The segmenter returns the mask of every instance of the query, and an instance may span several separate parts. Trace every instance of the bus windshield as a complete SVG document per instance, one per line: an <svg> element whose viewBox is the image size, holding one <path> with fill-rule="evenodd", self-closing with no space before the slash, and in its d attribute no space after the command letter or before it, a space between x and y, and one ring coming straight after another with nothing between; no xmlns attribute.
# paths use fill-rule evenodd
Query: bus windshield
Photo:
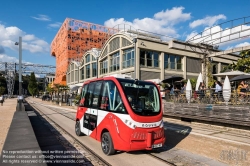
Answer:
<svg viewBox="0 0 250 166"><path fill-rule="evenodd" d="M118 80L122 86L125 94L129 102L130 106L135 114L143 116L151 116L158 115L160 112L160 99L158 89L155 84L154 84L150 82L135 80L122 79L118 79Z"/></svg>

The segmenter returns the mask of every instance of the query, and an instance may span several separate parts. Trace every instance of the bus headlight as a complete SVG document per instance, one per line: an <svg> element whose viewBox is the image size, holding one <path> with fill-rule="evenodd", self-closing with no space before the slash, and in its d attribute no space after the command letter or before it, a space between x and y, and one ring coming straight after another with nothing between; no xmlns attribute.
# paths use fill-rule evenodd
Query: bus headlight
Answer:
<svg viewBox="0 0 250 166"><path fill-rule="evenodd" d="M123 121L125 122L125 124L134 129L137 127L135 124L132 124L134 123L128 120Z"/></svg>

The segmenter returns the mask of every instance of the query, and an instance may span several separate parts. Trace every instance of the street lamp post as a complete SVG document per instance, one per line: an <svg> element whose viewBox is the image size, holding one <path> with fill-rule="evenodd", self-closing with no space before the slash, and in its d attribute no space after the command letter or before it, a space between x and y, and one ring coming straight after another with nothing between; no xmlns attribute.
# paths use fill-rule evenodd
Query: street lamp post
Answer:
<svg viewBox="0 0 250 166"><path fill-rule="evenodd" d="M134 47L134 79L136 79L136 72L137 68L136 70L137 65L136 67L137 60L136 55L136 48L137 38L135 38L133 39Z"/></svg>
<svg viewBox="0 0 250 166"><path fill-rule="evenodd" d="M97 71L96 76L98 79L98 61L99 57L97 57L96 60L96 73Z"/></svg>
<svg viewBox="0 0 250 166"><path fill-rule="evenodd" d="M19 94L20 98L18 99L19 105L19 111L23 110L21 108L22 96L21 98L22 94L22 37L19 37L19 42L17 42L14 44L19 46Z"/></svg>

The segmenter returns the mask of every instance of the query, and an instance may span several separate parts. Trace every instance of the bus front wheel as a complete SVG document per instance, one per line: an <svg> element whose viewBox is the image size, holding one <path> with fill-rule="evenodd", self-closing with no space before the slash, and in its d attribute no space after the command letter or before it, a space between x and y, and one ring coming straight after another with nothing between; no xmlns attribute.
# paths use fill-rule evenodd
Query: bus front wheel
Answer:
<svg viewBox="0 0 250 166"><path fill-rule="evenodd" d="M104 154L108 155L112 155L116 152L115 151L112 139L109 132L104 132L102 135L101 144L102 150L104 153Z"/></svg>
<svg viewBox="0 0 250 166"><path fill-rule="evenodd" d="M84 134L81 132L80 125L80 121L76 121L75 128L75 132L77 136L82 136Z"/></svg>

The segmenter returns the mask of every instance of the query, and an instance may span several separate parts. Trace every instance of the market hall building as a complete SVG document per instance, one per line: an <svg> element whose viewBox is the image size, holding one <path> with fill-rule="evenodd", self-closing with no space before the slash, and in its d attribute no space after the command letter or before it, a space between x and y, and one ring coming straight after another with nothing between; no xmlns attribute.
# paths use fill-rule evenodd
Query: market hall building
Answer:
<svg viewBox="0 0 250 166"><path fill-rule="evenodd" d="M206 56L205 52L213 53L221 51L210 45L192 43L176 40L162 41L163 36L153 35L149 33L143 33L129 28L127 29L119 29L119 31L111 36L105 43L101 49L93 48L84 53L80 61L71 61L67 69L66 75L67 85L71 86L76 84L80 85L84 82L91 79L104 76L118 74L124 74L141 80L158 79L162 80L168 76L182 76L184 79L197 78L200 73L204 73L204 65L208 59ZM212 65L211 69L213 74L218 73L227 65L237 61L240 58L234 54L226 54L226 55L215 57L210 62Z"/></svg>

